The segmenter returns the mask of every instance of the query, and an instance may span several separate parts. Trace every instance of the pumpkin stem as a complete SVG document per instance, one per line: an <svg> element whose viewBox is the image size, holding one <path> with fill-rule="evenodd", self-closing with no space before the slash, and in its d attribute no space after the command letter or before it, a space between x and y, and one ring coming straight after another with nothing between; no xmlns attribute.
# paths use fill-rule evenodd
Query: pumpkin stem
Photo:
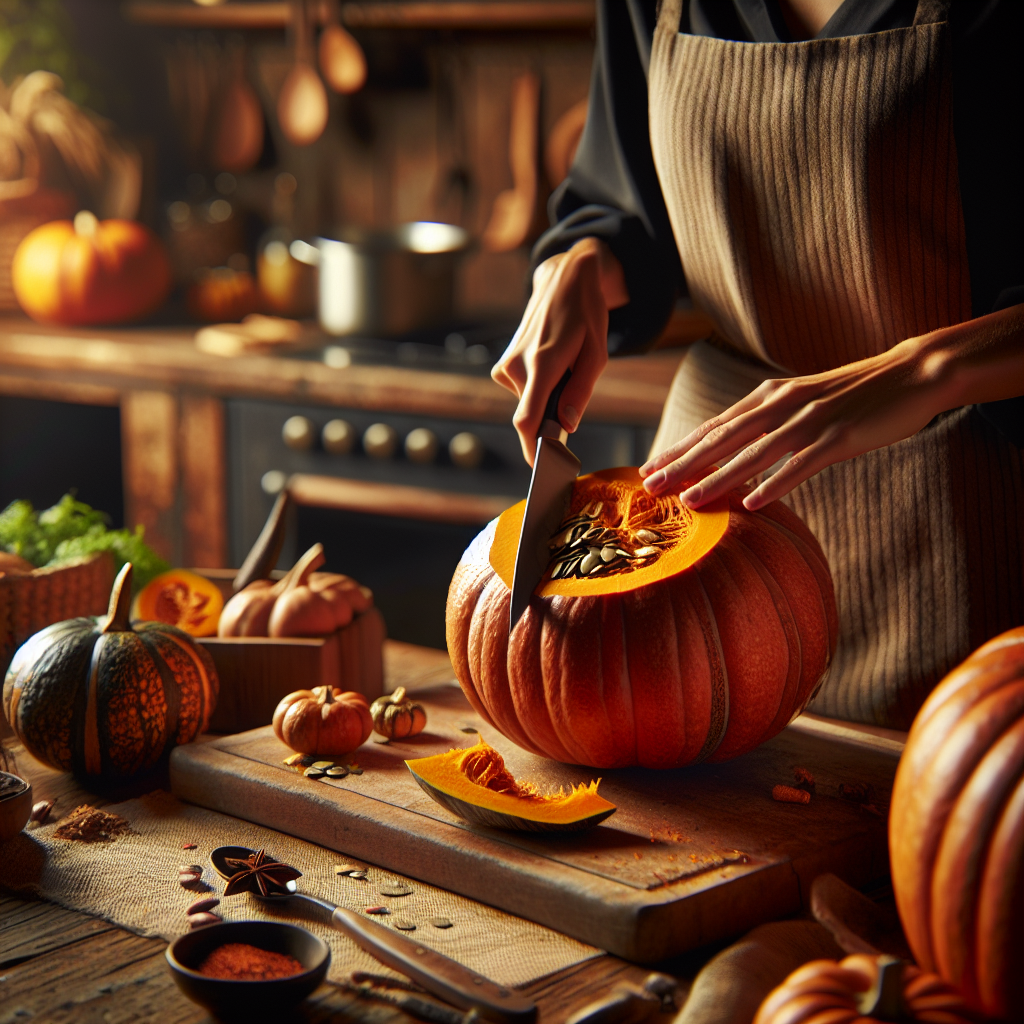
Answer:
<svg viewBox="0 0 1024 1024"><path fill-rule="evenodd" d="M305 552L290 570L273 588L275 592L279 596L307 583L309 575L323 564L325 560L323 545L318 542Z"/></svg>
<svg viewBox="0 0 1024 1024"><path fill-rule="evenodd" d="M333 694L333 686L329 685L324 686L325 694L322 703L326 706L337 702Z"/></svg>
<svg viewBox="0 0 1024 1024"><path fill-rule="evenodd" d="M132 570L132 563L126 562L113 583L107 615L100 631L104 633L131 631L130 617Z"/></svg>
<svg viewBox="0 0 1024 1024"><path fill-rule="evenodd" d="M877 978L875 984L857 998L858 1010L863 1016L877 1019L883 1021L896 1022L910 1020L903 996L903 973L906 965L904 961L892 956L880 956L877 960Z"/></svg>
<svg viewBox="0 0 1024 1024"><path fill-rule="evenodd" d="M233 591L238 592L255 580L268 578L280 554L284 539L288 513L291 503L289 492L286 488L281 491L265 524L261 533L247 555L232 584Z"/></svg>
<svg viewBox="0 0 1024 1024"><path fill-rule="evenodd" d="M399 687L391 694L390 701L394 704L400 704L405 699L406 693L406 687Z"/></svg>

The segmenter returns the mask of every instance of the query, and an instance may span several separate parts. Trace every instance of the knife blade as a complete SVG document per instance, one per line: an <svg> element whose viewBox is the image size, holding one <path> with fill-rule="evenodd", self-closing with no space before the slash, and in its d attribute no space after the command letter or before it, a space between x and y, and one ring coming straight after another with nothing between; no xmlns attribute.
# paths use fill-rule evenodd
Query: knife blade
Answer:
<svg viewBox="0 0 1024 1024"><path fill-rule="evenodd" d="M384 926L364 918L354 911L339 907L332 912L332 924L377 960L414 980L428 992L463 1010L476 1010L481 1019L499 1024L531 1024L536 1020L537 1008L529 999L512 989L500 986L448 957Z"/></svg>
<svg viewBox="0 0 1024 1024"><path fill-rule="evenodd" d="M534 465L517 550L510 603L509 635L525 610L535 589L545 572L549 559L548 542L567 512L571 497L572 483L579 474L581 463L565 445L569 433L563 429L558 418L558 402L572 371L567 370L549 397L538 434Z"/></svg>

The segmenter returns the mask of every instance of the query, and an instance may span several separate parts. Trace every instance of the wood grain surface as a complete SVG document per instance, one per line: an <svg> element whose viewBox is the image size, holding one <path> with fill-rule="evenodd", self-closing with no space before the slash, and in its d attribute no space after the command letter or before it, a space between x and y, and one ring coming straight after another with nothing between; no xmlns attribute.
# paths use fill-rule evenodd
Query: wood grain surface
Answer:
<svg viewBox="0 0 1024 1024"><path fill-rule="evenodd" d="M64 1024L215 1024L205 1011L187 1000L177 989L166 966L164 941L140 937L96 918L47 903L0 895L0 1024L19 1024L31 1020ZM622 981L641 983L648 970L605 955L534 982L524 989L539 1005L539 1024L561 1024L575 1011ZM103 806L167 785L166 767L122 785L101 791L85 787L68 774L48 769L15 745L13 749L21 773L31 779L37 799L56 799L53 815L59 818L81 803ZM326 983L290 1017L282 1017L274 1024L409 1024L414 1019L398 1010L354 995ZM404 685L413 690L450 677L451 667L444 653L388 640L385 646L385 669L389 688ZM685 999L689 980L714 948L697 956L661 966L679 977L679 1000ZM661 1015L657 1024L667 1024L672 1015Z"/></svg>
<svg viewBox="0 0 1024 1024"><path fill-rule="evenodd" d="M363 775L313 782L282 763L291 752L266 728L175 751L171 759L171 789L185 800L246 818L500 907L632 960L650 963L742 932L759 923L800 911L815 875L829 870L860 886L887 874L886 810L901 743L820 720L795 723L760 748L730 762L662 772L634 769L600 772L556 763L520 750L483 722L454 685L439 685L416 693L428 714L428 729L413 740L365 745L358 753ZM501 751L514 774L549 792L603 775L600 793L619 807L615 815L589 832L550 836L471 827L439 806L414 783L403 761L475 743L478 732ZM771 796L774 785L793 784L797 766L813 773L818 789L809 805L775 802ZM871 787L871 808L838 798L840 784L856 782Z"/></svg>

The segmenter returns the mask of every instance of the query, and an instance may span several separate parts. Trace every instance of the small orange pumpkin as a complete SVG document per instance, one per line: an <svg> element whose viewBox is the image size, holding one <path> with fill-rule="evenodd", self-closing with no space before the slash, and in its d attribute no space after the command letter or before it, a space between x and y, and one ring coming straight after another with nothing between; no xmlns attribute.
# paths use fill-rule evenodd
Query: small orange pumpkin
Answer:
<svg viewBox="0 0 1024 1024"><path fill-rule="evenodd" d="M190 315L197 320L207 322L235 322L256 311L260 305L260 295L255 279L248 271L237 271L227 267L203 270L186 292L186 306Z"/></svg>
<svg viewBox="0 0 1024 1024"><path fill-rule="evenodd" d="M930 694L912 724L895 779L889 819L892 883L901 920L916 961L954 985L975 1009L998 1019L1024 1020L1024 790L1024 627L1017 627L987 642L944 678Z"/></svg>
<svg viewBox="0 0 1024 1024"><path fill-rule="evenodd" d="M405 687L399 687L392 694L378 697L371 706L371 714L376 731L389 739L401 739L417 735L426 727L427 715L423 706L408 699Z"/></svg>
<svg viewBox="0 0 1024 1024"><path fill-rule="evenodd" d="M11 268L12 284L18 301L28 315L39 322L69 325L117 323L138 319L155 311L165 301L171 286L171 268L161 243L149 229L137 222L118 219L100 221L89 211L80 211L72 221L54 221L29 232L16 250Z"/></svg>
<svg viewBox="0 0 1024 1024"><path fill-rule="evenodd" d="M367 700L363 695L355 692L344 692L334 687L322 686L309 690L300 690L289 694L280 701L273 716L273 728L278 738L293 750L303 754L331 757L345 756L365 742L374 729Z"/></svg>
<svg viewBox="0 0 1024 1024"><path fill-rule="evenodd" d="M803 965L791 974L764 999L753 1024L868 1024L887 1021L924 1021L945 1024L968 1024L975 1019L957 993L939 977L892 957L855 954L840 961L816 960Z"/></svg>
<svg viewBox="0 0 1024 1024"><path fill-rule="evenodd" d="M132 618L147 621L157 621L174 625L195 637L211 636L216 634L219 619L224 603L220 590L213 582L195 573L182 569L173 569L154 578L139 592L132 605Z"/></svg>

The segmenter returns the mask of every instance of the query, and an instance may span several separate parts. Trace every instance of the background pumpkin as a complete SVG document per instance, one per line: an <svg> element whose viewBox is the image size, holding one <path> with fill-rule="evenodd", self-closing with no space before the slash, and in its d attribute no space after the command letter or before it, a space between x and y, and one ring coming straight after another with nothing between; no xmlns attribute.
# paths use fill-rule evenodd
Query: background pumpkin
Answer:
<svg viewBox="0 0 1024 1024"><path fill-rule="evenodd" d="M9 724L31 755L56 768L91 775L128 776L151 766L174 745L190 742L205 729L218 699L218 680L211 658L183 631L163 623L142 623L134 631L129 623L132 566L127 562L114 582L108 615L100 618L74 618L48 627L31 637L15 654L4 683L3 706Z"/></svg>
<svg viewBox="0 0 1024 1024"><path fill-rule="evenodd" d="M765 998L753 1024L868 1024L886 1021L925 1021L944 1024L967 1024L974 1019L958 994L940 978L894 958L855 954L840 961L816 960L801 966Z"/></svg>
<svg viewBox="0 0 1024 1024"><path fill-rule="evenodd" d="M890 814L890 850L893 885L901 920L917 961L954 985L974 1008L999 1019L1024 1019L1024 784L1024 628L1016 628L986 643L943 679L923 705L912 725L895 779Z"/></svg>
<svg viewBox="0 0 1024 1024"><path fill-rule="evenodd" d="M510 637L508 629L511 570L522 502L490 524L467 549L452 581L447 604L447 644L459 683L478 712L498 730L524 748L561 761L605 768L635 765L667 769L701 760L722 760L742 754L779 732L814 694L834 653L838 628L833 587L825 558L812 534L797 516L777 501L754 514L743 508L739 492L696 513L682 508L677 500L647 496L636 469L617 469L582 477L575 483L571 514L598 499L621 508L647 502L654 506L644 521L659 524L672 518L682 538L666 555L639 571L602 579L543 580Z"/></svg>
<svg viewBox="0 0 1024 1024"><path fill-rule="evenodd" d="M300 753L328 757L339 757L349 754L367 740L374 728L367 700L362 694L355 692L343 692L339 688L324 686L308 690L299 690L285 696L278 705L273 716L273 729L278 738L292 749Z"/></svg>
<svg viewBox="0 0 1024 1024"><path fill-rule="evenodd" d="M147 227L134 221L112 219L101 222L89 211L80 211L72 221L54 221L32 231L20 243L12 263L12 283L17 299L26 313L40 322L70 325L116 323L139 319L156 310L165 301L171 286L171 268L161 243Z"/></svg>

